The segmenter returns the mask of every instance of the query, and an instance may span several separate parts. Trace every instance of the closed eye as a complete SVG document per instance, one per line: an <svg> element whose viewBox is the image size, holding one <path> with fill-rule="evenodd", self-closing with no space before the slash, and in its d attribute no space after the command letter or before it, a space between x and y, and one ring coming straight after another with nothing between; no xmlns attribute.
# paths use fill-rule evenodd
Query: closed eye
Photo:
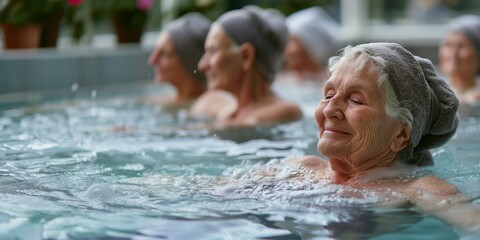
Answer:
<svg viewBox="0 0 480 240"><path fill-rule="evenodd" d="M360 100L355 98L352 98L350 99L353 103L363 105L364 104L363 101Z"/></svg>
<svg viewBox="0 0 480 240"><path fill-rule="evenodd" d="M325 95L324 99L328 99L327 100L332 98L334 96L332 95Z"/></svg>

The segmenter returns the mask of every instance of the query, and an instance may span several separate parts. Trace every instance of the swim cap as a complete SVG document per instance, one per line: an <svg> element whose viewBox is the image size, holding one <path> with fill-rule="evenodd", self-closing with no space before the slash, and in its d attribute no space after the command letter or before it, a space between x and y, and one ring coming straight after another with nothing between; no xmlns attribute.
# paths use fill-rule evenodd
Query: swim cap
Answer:
<svg viewBox="0 0 480 240"><path fill-rule="evenodd" d="M283 14L276 10L272 9L262 9L256 6L250 5L237 10L234 10L224 13L216 22L220 24L233 41L239 45L247 42L252 44L255 48L255 63L258 68L265 76L270 83L273 82L276 72L280 69L282 54L287 42L288 36L287 27L286 27Z"/></svg>
<svg viewBox="0 0 480 240"><path fill-rule="evenodd" d="M195 79L203 84L206 84L206 78L204 74L197 70L197 65L204 53L204 45L211 23L209 19L198 13L192 13L187 14L168 24L166 28L166 31L172 39L175 49L179 56L181 61L188 71L193 77Z"/></svg>
<svg viewBox="0 0 480 240"><path fill-rule="evenodd" d="M340 25L320 7L316 6L296 12L287 17L286 22L290 34L298 37L308 52L318 65L324 65L328 63L328 58L333 55L334 55L340 43Z"/></svg>
<svg viewBox="0 0 480 240"><path fill-rule="evenodd" d="M382 57L385 61L384 69L388 76L388 80L391 84L402 107L406 107L413 116L412 126L409 146L401 151L399 156L399 160L410 164L421 165L432 164L432 159L429 149L437 147L447 142L454 134L458 125L457 111L458 105L458 99L445 81L437 74L434 66L430 60L415 56L397 43L370 43L368 44L359 45L355 48L364 48L369 55Z"/></svg>

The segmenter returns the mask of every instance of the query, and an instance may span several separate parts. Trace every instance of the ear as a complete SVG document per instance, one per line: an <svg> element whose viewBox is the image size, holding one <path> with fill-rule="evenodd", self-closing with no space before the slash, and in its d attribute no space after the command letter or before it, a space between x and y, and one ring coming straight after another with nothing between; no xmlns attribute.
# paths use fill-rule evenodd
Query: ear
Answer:
<svg viewBox="0 0 480 240"><path fill-rule="evenodd" d="M402 123L400 127L402 128L398 131L397 130L397 134L394 138L391 145L391 150L395 152L398 152L407 147L410 141L411 132L411 128L407 125L408 124Z"/></svg>
<svg viewBox="0 0 480 240"><path fill-rule="evenodd" d="M255 53L256 55L255 47L250 43L245 43L240 46L241 55L242 59L242 69L245 71L249 70L253 67L255 59Z"/></svg>

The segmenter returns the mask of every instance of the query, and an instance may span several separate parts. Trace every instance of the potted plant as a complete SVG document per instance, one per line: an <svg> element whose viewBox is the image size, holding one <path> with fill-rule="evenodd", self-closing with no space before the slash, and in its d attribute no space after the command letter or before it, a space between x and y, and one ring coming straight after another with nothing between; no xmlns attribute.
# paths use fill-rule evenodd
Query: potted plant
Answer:
<svg viewBox="0 0 480 240"><path fill-rule="evenodd" d="M25 48L35 48L40 46L41 35L43 26L46 26L45 20L56 10L61 10L65 5L64 0L46 0L42 1L34 0L5 0L0 3L0 21L4 34L4 48L8 49ZM52 26L50 22L48 26ZM56 43L56 36L54 36L55 40ZM58 34L58 29L56 33Z"/></svg>
<svg viewBox="0 0 480 240"><path fill-rule="evenodd" d="M140 42L141 37L148 18L148 11L152 8L153 4L153 0L113 0L111 3L111 9L112 19L114 30L116 34L118 43L136 43Z"/></svg>
<svg viewBox="0 0 480 240"><path fill-rule="evenodd" d="M49 47L56 47L61 24L65 11L66 3L65 5L65 0L44 0L43 2L44 6L43 21L42 29L40 39L40 47L44 48Z"/></svg>
<svg viewBox="0 0 480 240"><path fill-rule="evenodd" d="M105 0L67 0L68 4L66 11L66 25L68 33L74 42L77 43L83 42L88 44L92 42L92 38L95 32L95 25L102 21L108 11L109 2Z"/></svg>

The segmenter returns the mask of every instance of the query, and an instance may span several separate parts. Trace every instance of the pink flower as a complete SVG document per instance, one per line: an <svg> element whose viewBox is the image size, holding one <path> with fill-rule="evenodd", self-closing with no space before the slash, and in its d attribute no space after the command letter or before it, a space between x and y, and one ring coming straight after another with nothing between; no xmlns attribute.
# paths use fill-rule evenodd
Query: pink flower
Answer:
<svg viewBox="0 0 480 240"><path fill-rule="evenodd" d="M74 6L72 7L80 6L78 5L82 4L83 0L67 0L69 5Z"/></svg>
<svg viewBox="0 0 480 240"><path fill-rule="evenodd" d="M137 8L143 11L146 11L150 9L153 5L153 0L137 0Z"/></svg>

